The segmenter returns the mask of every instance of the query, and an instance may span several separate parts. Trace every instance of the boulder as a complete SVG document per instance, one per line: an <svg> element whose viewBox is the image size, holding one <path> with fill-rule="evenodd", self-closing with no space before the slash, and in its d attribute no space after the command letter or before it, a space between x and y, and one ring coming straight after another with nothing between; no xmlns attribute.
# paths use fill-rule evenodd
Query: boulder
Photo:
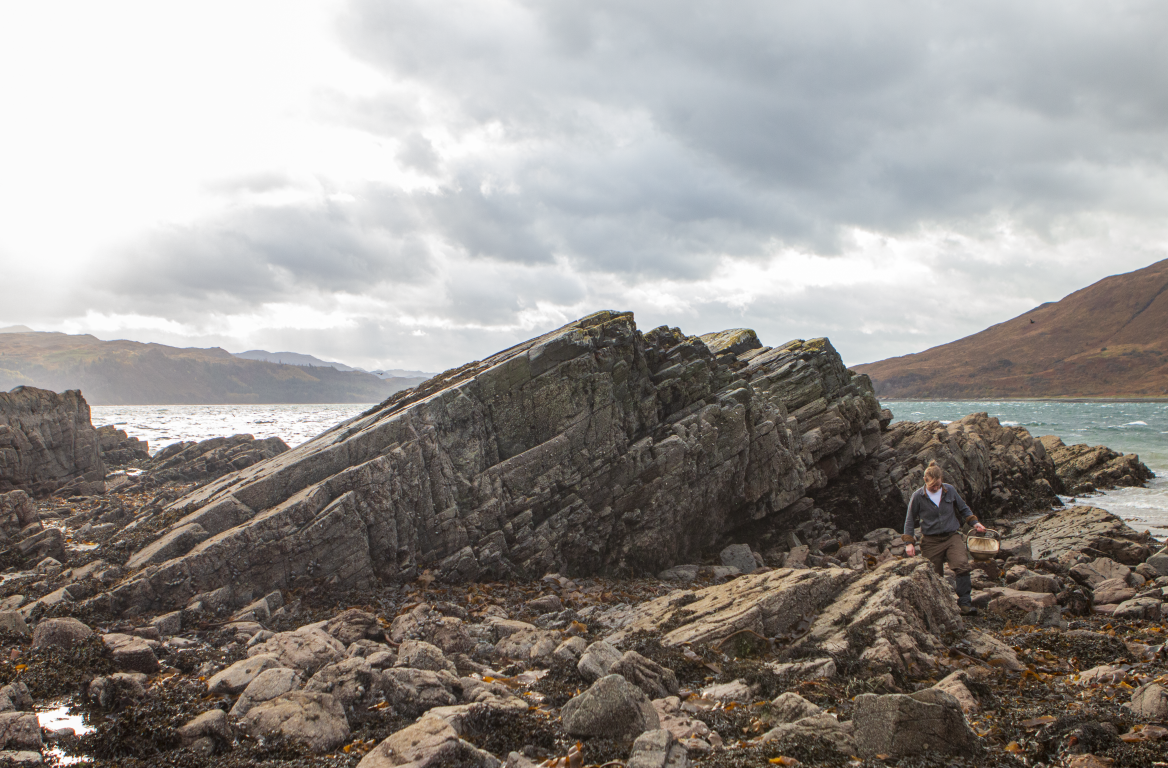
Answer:
<svg viewBox="0 0 1168 768"><path fill-rule="evenodd" d="M879 754L897 758L915 755L967 755L974 751L978 741L965 719L958 701L953 696L931 687L910 695L898 694L878 695L865 693L855 698L853 711L854 735L858 753L861 757L872 758Z"/></svg>
<svg viewBox="0 0 1168 768"><path fill-rule="evenodd" d="M1124 601L1118 604L1112 614L1113 619L1124 619L1131 620L1148 619L1159 620L1162 615L1162 603L1160 599L1155 597L1136 597Z"/></svg>
<svg viewBox="0 0 1168 768"><path fill-rule="evenodd" d="M115 607L168 608L196 593L239 581L264 590L289 587L306 578L331 580L339 589L413 580L424 568L443 580L536 578L549 571L614 574L652 573L700 558L706 545L733 528L806 510L807 495L879 448L881 414L867 377L850 373L826 339L791 342L781 347L715 355L698 339L665 327L641 334L628 313L601 312L400 393L360 417L280 455L207 484L169 506L168 512L186 515L175 526L198 521L213 537L181 557L137 575L113 590ZM214 530L202 516L229 507L231 524Z"/></svg>
<svg viewBox="0 0 1168 768"><path fill-rule="evenodd" d="M844 724L839 722L831 714L819 714L800 719L791 723L780 724L760 736L758 740L764 742L798 737L802 739L819 741L835 751L839 756L850 756L855 754L857 750L856 742L851 732L851 723Z"/></svg>
<svg viewBox="0 0 1168 768"><path fill-rule="evenodd" d="M130 635L118 633L110 633L102 636L103 642L110 651L112 661L119 670L152 674L160 670L160 665L149 642L142 638Z"/></svg>
<svg viewBox="0 0 1168 768"><path fill-rule="evenodd" d="M148 676L142 673L128 673L121 672L106 676L98 677L91 681L87 690L87 696L90 702L103 709L119 709L123 707L133 705L145 698L146 694L145 685Z"/></svg>
<svg viewBox="0 0 1168 768"><path fill-rule="evenodd" d="M957 670L944 678L933 686L933 688L948 694L958 702L963 713L972 714L979 711L979 702L970 690L967 684L971 682L970 674L964 670Z"/></svg>
<svg viewBox="0 0 1168 768"><path fill-rule="evenodd" d="M274 655L260 654L239 661L217 673L207 680L208 693L217 694L237 695L241 693L263 672L270 669L279 668L283 666Z"/></svg>
<svg viewBox="0 0 1168 768"><path fill-rule="evenodd" d="M31 634L23 615L18 611L0 611L0 633L5 633L17 635L28 638Z"/></svg>
<svg viewBox="0 0 1168 768"><path fill-rule="evenodd" d="M642 690L651 700L679 694L679 685L674 672L634 651L626 651L609 669L609 673L619 675Z"/></svg>
<svg viewBox="0 0 1168 768"><path fill-rule="evenodd" d="M540 659L550 656L563 640L563 633L556 630L544 630L534 629L512 634L497 643L496 651L501 657L516 660L533 660Z"/></svg>
<svg viewBox="0 0 1168 768"><path fill-rule="evenodd" d="M580 637L576 636L569 638L561 643L553 652L553 656L560 661L574 665L578 665L579 660L581 659L588 646L587 641Z"/></svg>
<svg viewBox="0 0 1168 768"><path fill-rule="evenodd" d="M1118 582L1126 586L1126 580L1131 573L1131 569L1107 557L1098 557L1089 562L1076 564L1070 568L1070 575L1078 582L1094 589L1106 582Z"/></svg>
<svg viewBox="0 0 1168 768"><path fill-rule="evenodd" d="M1144 721L1161 722L1168 721L1168 689L1157 683L1150 683L1134 689L1129 706L1137 718Z"/></svg>
<svg viewBox="0 0 1168 768"><path fill-rule="evenodd" d="M27 750L39 752L42 746L42 735L36 714L23 712L0 712L0 750Z"/></svg>
<svg viewBox="0 0 1168 768"><path fill-rule="evenodd" d="M621 659L622 653L606 641L597 641L588 646L581 655L577 664L577 671L589 682L593 682L608 674L611 667Z"/></svg>
<svg viewBox="0 0 1168 768"><path fill-rule="evenodd" d="M33 633L32 648L51 647L68 647L85 641L94 635L94 631L78 620L71 618L55 618L40 620Z"/></svg>
<svg viewBox="0 0 1168 768"><path fill-rule="evenodd" d="M435 707L449 706L457 702L456 690L460 687L459 679L447 672L395 667L383 671L383 681L387 688L386 698L396 712L411 716L416 716Z"/></svg>
<svg viewBox="0 0 1168 768"><path fill-rule="evenodd" d="M689 768L688 752L685 747L679 744L671 732L665 729L657 729L644 732L635 739L626 764L626 768Z"/></svg>
<svg viewBox="0 0 1168 768"><path fill-rule="evenodd" d="M254 705L243 717L242 726L254 736L272 737L277 736L300 743L313 752L322 753L337 748L349 740L350 732L343 708L335 698L328 694L300 691L294 691Z"/></svg>
<svg viewBox="0 0 1168 768"><path fill-rule="evenodd" d="M34 701L25 683L18 681L4 686L0 688L0 711L29 711L33 709Z"/></svg>
<svg viewBox="0 0 1168 768"><path fill-rule="evenodd" d="M221 709L216 708L207 711L190 720L176 730L184 747L190 747L200 740L207 740L212 743L208 746L221 748L230 745L233 739L232 729L228 721L227 713Z"/></svg>
<svg viewBox="0 0 1168 768"><path fill-rule="evenodd" d="M379 638L382 634L382 629L375 615L366 611L354 608L345 611L330 619L324 628L327 633L335 638L344 645L348 646L358 640L369 638Z"/></svg>
<svg viewBox="0 0 1168 768"><path fill-rule="evenodd" d="M35 497L56 493L90 495L105 493L105 469L99 450L97 434L92 425L89 406L79 390L70 390L60 394L33 387L19 386L6 393L0 391L0 492L23 490Z"/></svg>
<svg viewBox="0 0 1168 768"><path fill-rule="evenodd" d="M255 677L247 686L240 695L230 712L231 716L242 717L256 705L273 699L300 688L302 681L301 675L292 669L280 667L267 669Z"/></svg>
<svg viewBox="0 0 1168 768"><path fill-rule="evenodd" d="M723 565L736 568L742 573L746 574L753 573L759 566L749 545L745 544L734 544L723 549L720 554L720 559Z"/></svg>
<svg viewBox="0 0 1168 768"><path fill-rule="evenodd" d="M264 642L254 645L248 652L248 656L271 655L280 665L295 669L305 675L311 675L327 664L338 662L346 658L345 647L337 640L318 627L310 625L293 631L278 633Z"/></svg>
<svg viewBox="0 0 1168 768"><path fill-rule="evenodd" d="M384 675L380 670L375 670L364 658L349 658L341 662L323 667L305 684L304 690L313 692L330 693L349 713L358 708L367 709L369 705L384 697L389 686Z"/></svg>
<svg viewBox="0 0 1168 768"><path fill-rule="evenodd" d="M1127 585L1123 578L1112 578L1098 583L1093 589L1093 603L1098 604L1119 604L1136 596L1136 591Z"/></svg>
<svg viewBox="0 0 1168 768"><path fill-rule="evenodd" d="M436 717L425 717L415 723L391 735L366 755L358 764L358 768L393 768L406 765L410 768L438 768L448 766L458 766L462 768L499 768L501 762L488 752L478 749L468 742L461 739L451 725Z"/></svg>
<svg viewBox="0 0 1168 768"><path fill-rule="evenodd" d="M796 693L788 691L780 695L771 702L768 715L768 721L775 723L792 723L807 717L812 717L822 713L821 708Z"/></svg>
<svg viewBox="0 0 1168 768"><path fill-rule="evenodd" d="M425 641L405 640L397 650L397 659L394 666L434 671L444 671L456 676L457 670L455 664L447 659L439 648Z"/></svg>
<svg viewBox="0 0 1168 768"><path fill-rule="evenodd" d="M584 737L635 738L645 731L657 729L661 723L652 704L642 691L619 675L607 675L594 682L587 690L568 701L561 709L561 717L565 731L570 735Z"/></svg>
<svg viewBox="0 0 1168 768"><path fill-rule="evenodd" d="M23 490L15 490L0 494L0 532L6 538L13 538L20 534L23 530L32 525L39 529L44 527L37 514L35 505L31 497Z"/></svg>

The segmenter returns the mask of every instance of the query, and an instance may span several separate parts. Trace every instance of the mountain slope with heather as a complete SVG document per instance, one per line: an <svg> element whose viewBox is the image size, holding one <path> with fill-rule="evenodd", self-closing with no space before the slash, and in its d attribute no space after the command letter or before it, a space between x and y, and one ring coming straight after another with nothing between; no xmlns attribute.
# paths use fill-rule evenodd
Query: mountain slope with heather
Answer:
<svg viewBox="0 0 1168 768"><path fill-rule="evenodd" d="M965 338L918 353L852 367L871 376L878 396L885 398L926 399L969 399L1011 397L1073 397L1168 398L1168 259L1130 273L1108 277L1057 302L1043 304L1026 313Z"/></svg>

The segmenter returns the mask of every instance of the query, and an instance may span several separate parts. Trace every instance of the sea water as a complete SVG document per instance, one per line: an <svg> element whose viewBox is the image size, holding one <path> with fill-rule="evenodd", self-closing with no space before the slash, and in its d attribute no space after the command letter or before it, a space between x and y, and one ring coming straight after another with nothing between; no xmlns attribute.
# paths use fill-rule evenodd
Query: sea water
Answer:
<svg viewBox="0 0 1168 768"><path fill-rule="evenodd" d="M1168 402L1121 402L1003 401L883 401L883 405L891 410L895 421L935 420L947 423L971 413L984 412L999 419L1003 425L1025 427L1033 436L1056 435L1067 444L1105 445L1121 453L1135 453L1157 476L1144 488L1125 488L1080 498L1080 502L1106 509L1122 517L1138 530L1149 529L1160 539L1168 535Z"/></svg>
<svg viewBox="0 0 1168 768"><path fill-rule="evenodd" d="M196 441L239 434L250 434L257 438L279 437L292 447L304 442L337 424L369 409L373 404L263 404L257 405L207 405L91 406L91 420L95 427L112 424L126 431L130 436L149 441L149 450L151 454L170 444L181 441Z"/></svg>
<svg viewBox="0 0 1168 768"><path fill-rule="evenodd" d="M1006 425L1025 427L1034 436L1056 434L1068 444L1105 445L1121 453L1135 453L1158 475L1145 489L1119 489L1090 497L1086 502L1119 514L1140 530L1149 527L1158 538L1168 535L1168 403L1124 402L1004 401L886 401L882 404L893 412L895 421L939 420L946 423L983 410ZM373 404L293 405L251 405L92 406L93 425L115 424L132 436L148 440L152 453L171 443L248 433L258 438L277 436L294 447L340 422L366 411Z"/></svg>

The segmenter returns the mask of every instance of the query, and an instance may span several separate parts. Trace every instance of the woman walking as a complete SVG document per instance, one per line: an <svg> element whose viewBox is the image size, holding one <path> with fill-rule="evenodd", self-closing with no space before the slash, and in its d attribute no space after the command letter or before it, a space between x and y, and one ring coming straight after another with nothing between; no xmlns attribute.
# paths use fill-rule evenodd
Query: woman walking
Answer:
<svg viewBox="0 0 1168 768"><path fill-rule="evenodd" d="M965 543L959 531L962 525L971 523L979 533L986 530L953 486L943 482L943 472L935 461L931 461L924 473L925 486L914 492L908 504L903 539L907 543L906 555L915 556L915 528L920 525L922 532L921 548L923 556L932 563L938 575L944 575L944 563L948 562L955 575L959 610L964 615L977 615L977 609L971 605L971 567Z"/></svg>

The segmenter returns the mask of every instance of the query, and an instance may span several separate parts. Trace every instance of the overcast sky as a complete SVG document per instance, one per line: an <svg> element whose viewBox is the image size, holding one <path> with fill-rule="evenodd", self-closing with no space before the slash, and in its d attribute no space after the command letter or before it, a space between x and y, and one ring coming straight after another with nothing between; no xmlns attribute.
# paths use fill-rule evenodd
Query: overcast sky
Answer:
<svg viewBox="0 0 1168 768"><path fill-rule="evenodd" d="M0 2L0 262L0 323L179 345L298 351L361 366L442 370L485 355L598 309L633 310L643 330L665 323L694 334L747 325L769 344L826 334L850 365L913 352L967 335L1111 275L1168 258L1168 6L1161 2L850 2L514 1L196 2L7 2Z"/></svg>

